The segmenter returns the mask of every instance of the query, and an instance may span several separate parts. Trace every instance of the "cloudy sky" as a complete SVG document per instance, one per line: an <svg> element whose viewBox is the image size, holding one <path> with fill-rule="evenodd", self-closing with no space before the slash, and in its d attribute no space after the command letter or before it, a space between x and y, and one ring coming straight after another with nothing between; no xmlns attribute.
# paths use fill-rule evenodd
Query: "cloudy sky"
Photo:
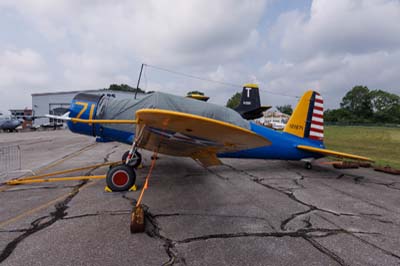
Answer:
<svg viewBox="0 0 400 266"><path fill-rule="evenodd" d="M135 87L141 63L157 66L192 75L238 85L232 86L192 79L146 66L141 85L143 89L164 91L182 95L191 90L200 90L212 97L211 101L223 105L229 97L237 91L241 91L240 85L249 82L260 83L263 104L279 105L284 104L295 104L296 98L284 95L298 96L308 89L315 89L323 95L328 108L337 108L343 95L355 85L365 85L372 89L381 89L400 94L400 0L297 0L293 1L263 0L117 0L110 1L90 0L0 0L0 110L31 107L31 93L104 88L113 83L125 83Z"/></svg>

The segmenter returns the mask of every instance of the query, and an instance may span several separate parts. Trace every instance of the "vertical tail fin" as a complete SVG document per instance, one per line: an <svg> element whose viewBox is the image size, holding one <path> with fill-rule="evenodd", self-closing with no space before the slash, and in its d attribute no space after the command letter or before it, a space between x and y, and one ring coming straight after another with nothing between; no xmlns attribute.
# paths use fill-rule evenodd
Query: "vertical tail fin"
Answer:
<svg viewBox="0 0 400 266"><path fill-rule="evenodd" d="M262 117L264 111L270 108L270 106L261 106L260 101L259 88L257 84L245 84L242 93L240 103L235 109L242 117L248 120Z"/></svg>
<svg viewBox="0 0 400 266"><path fill-rule="evenodd" d="M314 140L323 141L324 134L323 133L323 99L319 93L310 90L305 93L301 98L298 103L293 113L283 131L303 138L309 138Z"/></svg>

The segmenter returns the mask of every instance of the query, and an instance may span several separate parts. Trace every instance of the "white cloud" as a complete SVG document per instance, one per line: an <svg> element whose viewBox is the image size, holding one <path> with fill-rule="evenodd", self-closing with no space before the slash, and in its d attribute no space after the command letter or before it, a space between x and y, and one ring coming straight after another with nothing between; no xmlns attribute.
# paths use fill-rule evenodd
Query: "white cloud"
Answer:
<svg viewBox="0 0 400 266"><path fill-rule="evenodd" d="M325 0L314 0L309 14L293 11L288 12L281 15L267 37L268 44L279 48L280 59L275 61L269 60L260 70L261 79L265 81L265 85L274 92L282 92L293 95L300 95L307 89L319 90L328 99L327 106L331 108L336 107L346 92L356 85L365 85L372 89L382 89L393 92L399 93L400 76L396 74L400 71L398 63L400 59L400 2L384 0L356 0L352 1L344 0L331 1Z"/></svg>
<svg viewBox="0 0 400 266"><path fill-rule="evenodd" d="M180 0L169 1L165 0L138 1L120 0L113 1L43 0L25 0L17 1L5 0L0 3L0 10L5 7L20 15L35 31L42 35L44 53L52 71L51 77L58 82L47 90L90 89L105 87L112 83L128 83L135 86L139 66L141 62L168 67L201 76L207 76L220 66L228 64L235 65L241 57L255 49L259 42L258 24L265 9L267 0L233 0L211 1L196 0L192 1ZM172 87L178 95L190 87L203 86L217 89L218 85L189 80L179 81L170 76L161 75L161 80L150 80L150 84L158 85L170 92ZM47 53L46 47L51 47L51 52ZM232 77L232 73L227 73L226 78Z"/></svg>
<svg viewBox="0 0 400 266"><path fill-rule="evenodd" d="M376 0L338 0L334 1L324 0L314 0L309 15L297 12L290 12L281 16L274 30L275 34L281 36L280 42L283 55L294 60L301 59L312 56L316 53L328 54L343 53L361 53L376 52L383 48L386 50L394 50L398 48L400 44L400 1Z"/></svg>
<svg viewBox="0 0 400 266"><path fill-rule="evenodd" d="M358 84L395 91L400 82L398 66L400 41L400 2L392 0L314 0L309 11L286 10L266 32L260 28L260 23L265 23L269 0L230 0L214 1L158 0L140 1L118 0L114 1L44 0L2 0L0 4L0 12L10 10L20 18L12 21L24 24L17 27L31 29L36 38L28 38L26 44L24 36L18 36L22 43L7 43L7 34L3 34L1 47L15 47L3 49L0 59L5 60L7 51L15 54L13 61L16 66L1 72L4 82L15 88L46 88L44 91L74 89L92 89L107 86L111 83L126 83L135 86L140 63L158 65L202 77L238 84L260 81L264 104L285 104L289 99L275 96L270 93L299 95L308 88L319 89L333 105L337 105L345 91ZM191 90L202 90L212 97L211 101L224 104L229 97L241 88L220 85L202 81L189 79L147 68L147 74L142 80L142 86L149 90L160 90L181 94ZM28 50L34 55L22 56L23 47L32 47ZM27 70L31 59L32 70ZM19 39L13 35L10 39L14 41ZM8 34L19 35L17 31ZM20 64L17 60L26 60Z"/></svg>
<svg viewBox="0 0 400 266"><path fill-rule="evenodd" d="M31 107L31 93L39 90L45 88L48 83L49 79L46 68L47 68L46 64L41 55L30 49L25 49L21 50L6 50L0 53L0 110L5 111L11 108L16 108Z"/></svg>
<svg viewBox="0 0 400 266"><path fill-rule="evenodd" d="M48 1L50 0L32 1L7 1L2 4L13 7L30 20L45 37L60 42L72 37L79 42L80 52L95 51L99 53L125 54L125 56L135 57L139 60L156 64L189 64L207 62L216 62L236 58L256 45L258 39L257 24L264 10L266 0L246 1L231 0L215 1L204 1L200 0L190 1L183 0L167 1L135 1L121 0L109 2L105 1L90 1L84 2L76 0Z"/></svg>

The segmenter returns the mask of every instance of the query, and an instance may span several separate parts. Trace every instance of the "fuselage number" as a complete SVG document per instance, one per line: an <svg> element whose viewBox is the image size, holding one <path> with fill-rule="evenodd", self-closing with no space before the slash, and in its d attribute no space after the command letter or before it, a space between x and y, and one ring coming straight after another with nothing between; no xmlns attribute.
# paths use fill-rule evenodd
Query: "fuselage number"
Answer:
<svg viewBox="0 0 400 266"><path fill-rule="evenodd" d="M288 126L292 129L299 130L304 130L304 127L302 125L291 124Z"/></svg>

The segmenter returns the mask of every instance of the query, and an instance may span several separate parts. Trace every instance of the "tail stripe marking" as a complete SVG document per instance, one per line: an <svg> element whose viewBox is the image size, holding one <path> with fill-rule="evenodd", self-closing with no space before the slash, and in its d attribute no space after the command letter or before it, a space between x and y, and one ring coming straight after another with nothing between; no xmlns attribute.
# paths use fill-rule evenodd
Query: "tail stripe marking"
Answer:
<svg viewBox="0 0 400 266"><path fill-rule="evenodd" d="M316 125L323 126L323 122L321 122L313 120L312 123L312 124Z"/></svg>
<svg viewBox="0 0 400 266"><path fill-rule="evenodd" d="M323 129L320 129L312 128L310 132L323 133Z"/></svg>
<svg viewBox="0 0 400 266"><path fill-rule="evenodd" d="M321 119L323 118L313 117L312 121L314 124L314 121L317 122L323 123L323 119Z"/></svg>
<svg viewBox="0 0 400 266"><path fill-rule="evenodd" d="M323 123L323 98L317 93L315 93L315 97L312 115L309 137L311 139L318 140L322 141L323 139L324 133L323 135L324 130Z"/></svg>
<svg viewBox="0 0 400 266"><path fill-rule="evenodd" d="M310 136L313 136L323 138L323 134L321 133L316 132L312 131L310 131Z"/></svg>
<svg viewBox="0 0 400 266"><path fill-rule="evenodd" d="M323 112L319 110L318 111L315 107L314 109L313 112L314 116L315 114L319 115L323 115Z"/></svg>
<svg viewBox="0 0 400 266"><path fill-rule="evenodd" d="M311 128L322 130L323 130L324 127L322 125L318 125L314 123L312 123L311 126Z"/></svg>
<svg viewBox="0 0 400 266"><path fill-rule="evenodd" d="M323 115L317 114L314 113L312 117L313 118L318 118L322 119L323 117ZM321 122L323 122L322 120Z"/></svg>

